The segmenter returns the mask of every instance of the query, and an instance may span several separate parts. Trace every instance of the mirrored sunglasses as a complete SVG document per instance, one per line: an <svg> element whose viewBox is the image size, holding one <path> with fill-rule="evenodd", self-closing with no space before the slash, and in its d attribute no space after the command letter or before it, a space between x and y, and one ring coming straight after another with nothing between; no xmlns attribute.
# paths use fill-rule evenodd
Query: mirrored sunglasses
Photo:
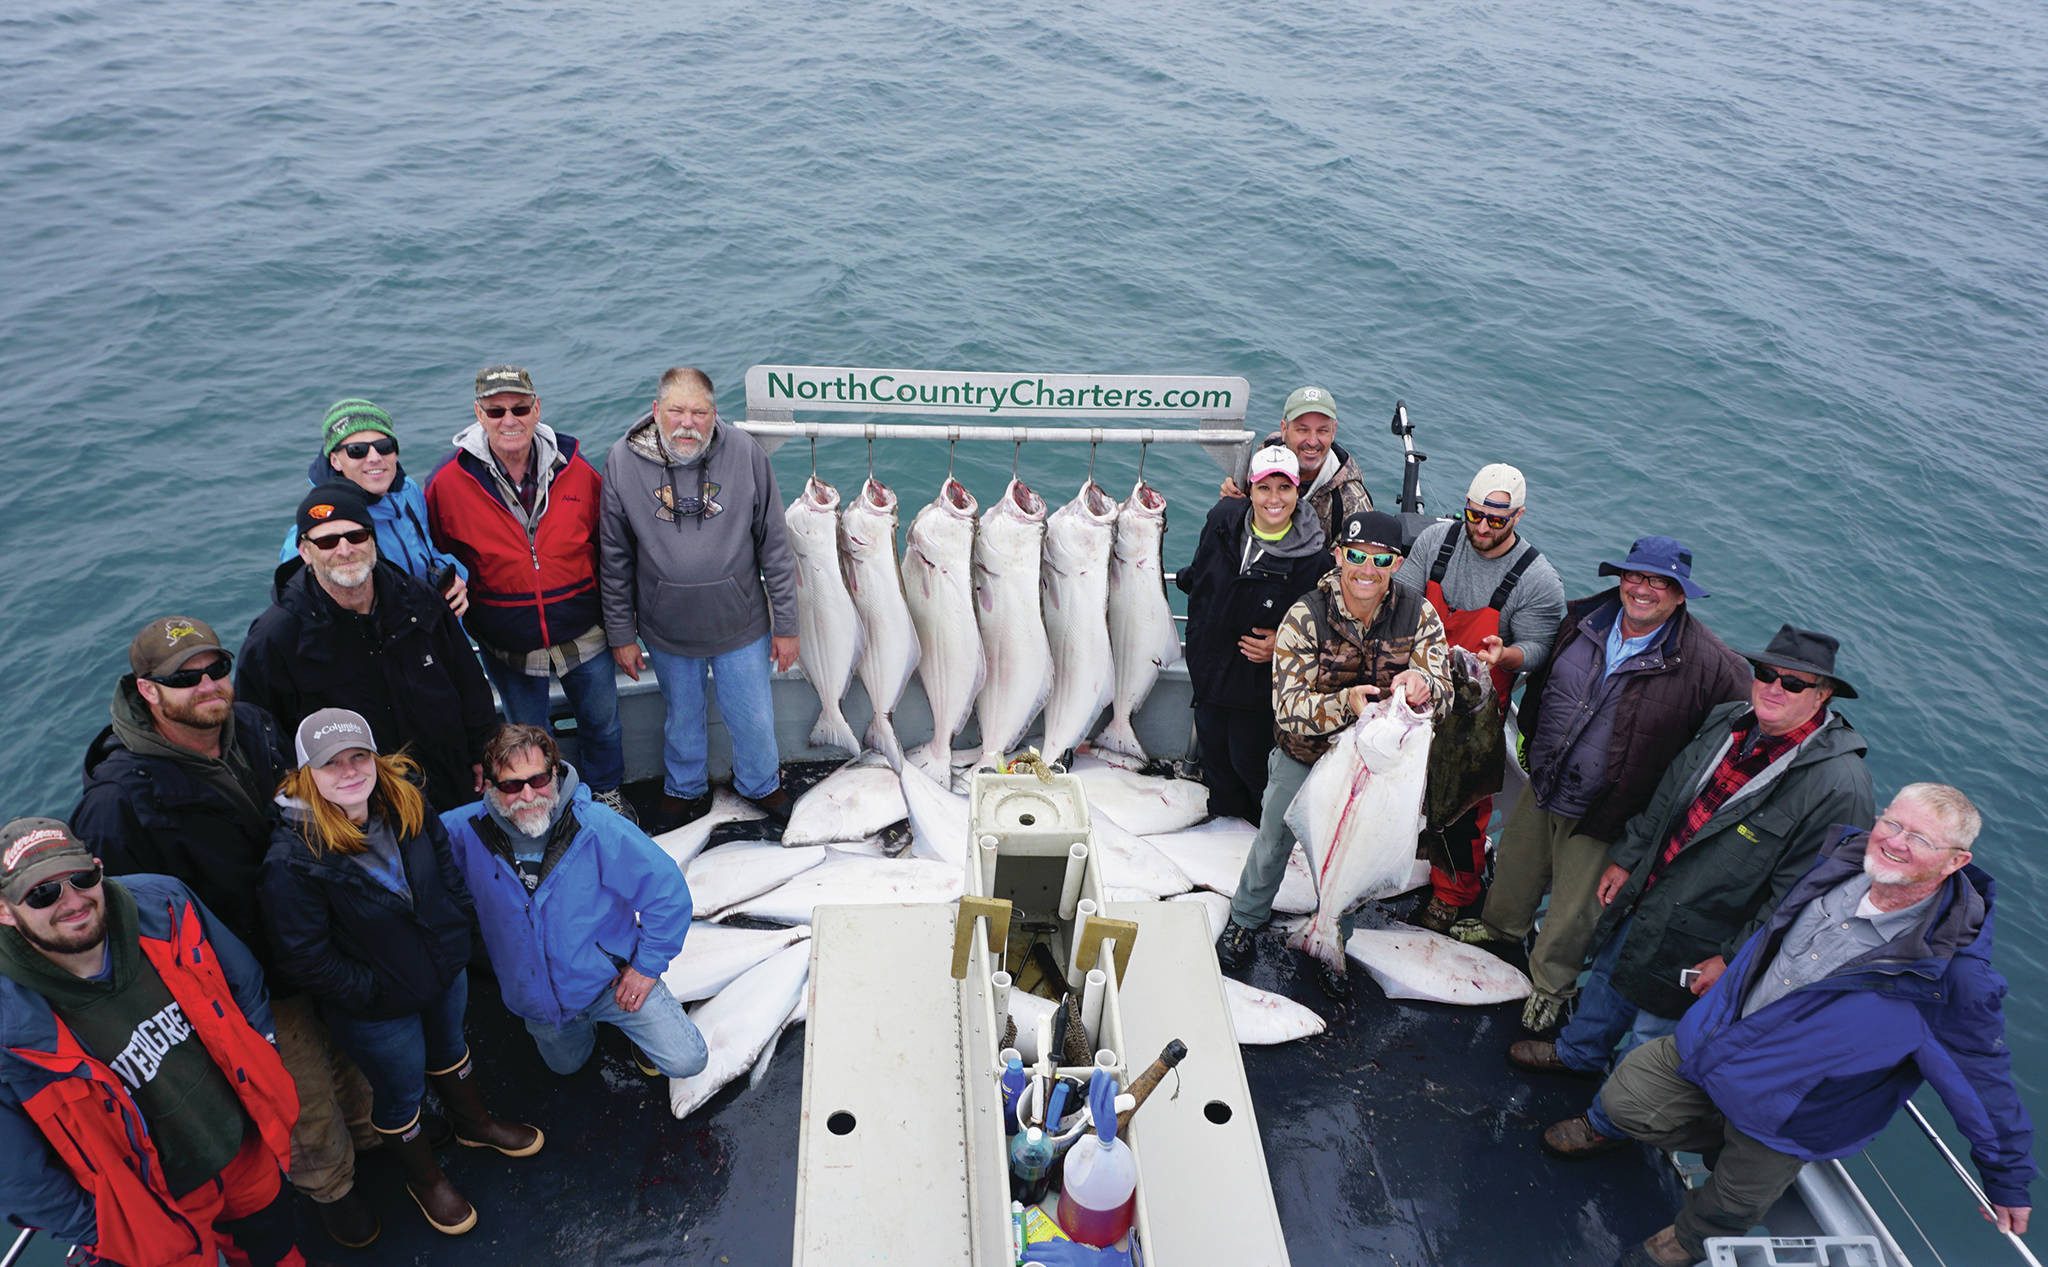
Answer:
<svg viewBox="0 0 2048 1267"><path fill-rule="evenodd" d="M168 674L150 676L146 679L161 686L182 690L194 688L204 679L219 680L227 676L232 666L232 655L222 651L215 662L202 668L184 668Z"/></svg>
<svg viewBox="0 0 2048 1267"><path fill-rule="evenodd" d="M81 891L92 889L100 885L103 879L103 868L98 864L89 870L41 883L29 889L22 899L21 905L33 909L46 909L54 905L62 895L63 886L68 883L74 888Z"/></svg>
<svg viewBox="0 0 2048 1267"><path fill-rule="evenodd" d="M1513 512L1506 514L1494 514L1467 506L1464 511L1464 519L1466 523L1476 525L1483 522L1488 526L1495 529L1505 528L1511 521Z"/></svg>
<svg viewBox="0 0 2048 1267"><path fill-rule="evenodd" d="M1342 553L1346 562L1354 566L1362 566L1369 563L1374 567L1383 570L1391 567L1398 556L1392 552L1374 552L1358 547L1346 547Z"/></svg>

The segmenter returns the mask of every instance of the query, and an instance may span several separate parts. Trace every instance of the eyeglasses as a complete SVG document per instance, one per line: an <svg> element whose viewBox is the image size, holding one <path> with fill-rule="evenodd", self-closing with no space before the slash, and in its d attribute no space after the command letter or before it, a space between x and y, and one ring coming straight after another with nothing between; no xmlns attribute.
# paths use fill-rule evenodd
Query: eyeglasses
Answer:
<svg viewBox="0 0 2048 1267"><path fill-rule="evenodd" d="M227 676L232 666L232 655L221 651L217 660L202 668L184 668L171 673L147 677L146 680L162 686L180 690L190 689L197 686L204 679L219 680Z"/></svg>
<svg viewBox="0 0 2048 1267"><path fill-rule="evenodd" d="M1507 515L1495 515L1469 506L1464 509L1464 519L1466 523L1476 525L1483 522L1488 526L1495 529L1505 528L1512 520L1514 512L1510 511Z"/></svg>
<svg viewBox="0 0 2048 1267"><path fill-rule="evenodd" d="M336 549L341 542L346 541L353 545L360 545L370 541L372 534L371 530L364 528L359 528L337 532L322 537L307 536L304 540L310 543L323 552L330 552Z"/></svg>
<svg viewBox="0 0 2048 1267"><path fill-rule="evenodd" d="M1622 571L1619 578L1623 583L1649 587L1661 591L1668 591L1678 588L1678 582L1669 577L1658 574L1633 571Z"/></svg>
<svg viewBox="0 0 2048 1267"><path fill-rule="evenodd" d="M1889 815L1879 815L1875 821L1872 835L1881 833L1887 836L1900 838L1913 847L1928 852L1956 852L1961 851L1958 847L1939 845L1923 834L1906 830L1902 823Z"/></svg>
<svg viewBox="0 0 2048 1267"><path fill-rule="evenodd" d="M89 890L100 885L103 879L103 868L97 864L89 870L74 873L69 876L41 883L29 889L23 897L21 905L38 910L50 908L60 899L64 885L68 882L73 888L82 891Z"/></svg>
<svg viewBox="0 0 2048 1267"><path fill-rule="evenodd" d="M1393 552L1373 552L1357 547L1344 547L1343 557L1346 562L1354 566L1362 566L1369 563L1375 568L1384 570L1392 566L1399 556Z"/></svg>
<svg viewBox="0 0 2048 1267"><path fill-rule="evenodd" d="M351 460L364 460L373 449L377 454L389 456L396 453L398 448L397 440L390 437L382 437L373 441L345 443L337 447Z"/></svg>
<svg viewBox="0 0 2048 1267"><path fill-rule="evenodd" d="M508 411L516 418L525 418L533 412L535 405L531 403L511 406L479 406L480 411L488 418L493 420L502 419Z"/></svg>
<svg viewBox="0 0 2048 1267"><path fill-rule="evenodd" d="M515 795L527 788L538 790L546 789L553 780L556 771L551 767L527 778L503 779L493 780L493 785L502 795L509 796Z"/></svg>
<svg viewBox="0 0 2048 1267"><path fill-rule="evenodd" d="M1778 683L1786 693L1797 695L1826 685L1825 681L1810 681L1794 678L1770 666L1758 663L1752 666L1755 680L1763 684Z"/></svg>

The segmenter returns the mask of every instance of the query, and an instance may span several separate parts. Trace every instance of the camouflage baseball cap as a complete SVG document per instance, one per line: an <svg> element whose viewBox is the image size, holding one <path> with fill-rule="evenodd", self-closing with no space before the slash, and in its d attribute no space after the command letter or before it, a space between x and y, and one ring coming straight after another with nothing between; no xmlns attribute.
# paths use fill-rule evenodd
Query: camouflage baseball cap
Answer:
<svg viewBox="0 0 2048 1267"><path fill-rule="evenodd" d="M1334 399L1327 390L1316 386L1304 386L1291 393L1285 403L1283 410L1283 421L1292 421L1306 413L1320 413L1331 417L1334 421L1337 417L1337 410Z"/></svg>
<svg viewBox="0 0 2048 1267"><path fill-rule="evenodd" d="M205 651L224 652L216 634L206 623L190 617L169 616L152 621L143 627L132 640L129 655L130 667L137 677L152 677L177 671L191 659Z"/></svg>
<svg viewBox="0 0 2048 1267"><path fill-rule="evenodd" d="M512 365L496 365L485 368L478 373L475 384L475 399L481 399L497 394L509 392L537 396L529 374L524 368Z"/></svg>

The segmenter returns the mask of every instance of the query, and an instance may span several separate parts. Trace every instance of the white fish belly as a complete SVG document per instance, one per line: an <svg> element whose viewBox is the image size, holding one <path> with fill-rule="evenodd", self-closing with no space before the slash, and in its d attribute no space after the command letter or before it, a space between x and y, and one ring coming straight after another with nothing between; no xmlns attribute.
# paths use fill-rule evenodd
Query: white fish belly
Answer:
<svg viewBox="0 0 2048 1267"><path fill-rule="evenodd" d="M1040 581L1043 522L1017 510L1009 494L983 515L974 549L977 623L984 650L985 681L977 703L984 761L992 761L1014 749L1044 705L1052 686L1053 660L1040 609Z"/></svg>
<svg viewBox="0 0 2048 1267"><path fill-rule="evenodd" d="M694 912L699 918L715 918L734 905L774 889L796 875L826 861L823 846L787 847L774 843L750 842L725 844L702 852L685 870L685 879L692 893Z"/></svg>
<svg viewBox="0 0 2048 1267"><path fill-rule="evenodd" d="M1047 523L1042 591L1043 616L1054 665L1052 687L1045 706L1043 753L1050 759L1073 749L1087 734L1114 694L1115 672L1108 620L1108 573L1113 540L1113 504L1091 484L1076 499L1052 514Z"/></svg>
<svg viewBox="0 0 2048 1267"><path fill-rule="evenodd" d="M904 593L920 648L919 675L932 713L934 729L929 752L935 763L949 762L952 740L964 729L987 674L983 646L975 614L973 571L973 517L940 500L922 509L908 531L903 565Z"/></svg>
<svg viewBox="0 0 2048 1267"><path fill-rule="evenodd" d="M814 745L841 747L850 754L859 751L859 743L843 715L841 703L863 649L861 626L841 570L838 547L838 494L815 480L822 493L811 487L787 508L785 520L797 565L799 634L799 662L818 695L822 714L811 738Z"/></svg>
<svg viewBox="0 0 2048 1267"><path fill-rule="evenodd" d="M1164 497L1140 483L1118 512L1109 577L1108 613L1115 681L1111 719L1096 740L1098 745L1141 758L1145 755L1131 721L1148 697L1162 668L1181 659L1180 638L1165 591L1162 554L1166 526Z"/></svg>
<svg viewBox="0 0 2048 1267"><path fill-rule="evenodd" d="M1399 696L1369 707L1316 764L1287 812L1287 822L1306 850L1318 884L1318 908L1306 926L1289 941L1342 971L1345 954L1336 930L1339 916L1369 892L1408 876L1415 854L1431 730L1427 713L1411 710Z"/></svg>
<svg viewBox="0 0 2048 1267"><path fill-rule="evenodd" d="M896 763L901 756L889 718L919 661L919 644L904 595L895 549L895 502L891 494L886 509L876 507L865 490L842 514L840 539L842 563L866 644L856 668L869 698L875 721L869 740Z"/></svg>
<svg viewBox="0 0 2048 1267"><path fill-rule="evenodd" d="M958 898L964 887L964 871L949 864L914 858L880 859L858 856L840 856L798 876L776 889L733 907L730 913L777 923L808 924L817 905L847 904L860 905L953 901Z"/></svg>
<svg viewBox="0 0 2048 1267"><path fill-rule="evenodd" d="M1077 758L1071 770L1081 781L1093 813L1108 816L1127 831L1146 836L1177 832L1191 827L1208 815L1208 787L1196 781L1142 775L1090 758Z"/></svg>
<svg viewBox="0 0 2048 1267"><path fill-rule="evenodd" d="M808 927L769 930L730 928L704 920L693 920L681 949L664 972L662 980L680 1002L691 1002L711 997L767 957L809 936Z"/></svg>
<svg viewBox="0 0 2048 1267"><path fill-rule="evenodd" d="M706 1069L688 1079L670 1079L670 1106L675 1117L683 1119L729 1082L746 1072L780 1031L804 989L808 975L810 947L806 942L785 948L742 975L728 987L690 1013L704 1038L708 1054Z"/></svg>
<svg viewBox="0 0 2048 1267"><path fill-rule="evenodd" d="M869 757L836 770L796 800L781 836L782 845L791 847L861 840L908 816L898 775L885 764Z"/></svg>
<svg viewBox="0 0 2048 1267"><path fill-rule="evenodd" d="M1364 965L1388 998L1411 999L1462 1005L1480 1005L1507 1002L1527 997L1533 989L1530 979L1518 969L1481 949L1423 929L1355 930L1346 945L1348 955Z"/></svg>

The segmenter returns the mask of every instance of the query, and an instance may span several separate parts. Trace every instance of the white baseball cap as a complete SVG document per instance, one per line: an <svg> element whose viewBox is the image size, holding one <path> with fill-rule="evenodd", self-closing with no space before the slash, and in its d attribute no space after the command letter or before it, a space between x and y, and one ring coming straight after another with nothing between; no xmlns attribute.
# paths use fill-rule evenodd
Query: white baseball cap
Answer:
<svg viewBox="0 0 2048 1267"><path fill-rule="evenodd" d="M1255 483L1267 475L1277 473L1285 475L1292 484L1300 485L1299 461L1292 451L1281 445L1272 445L1261 449L1254 454L1249 467L1248 481Z"/></svg>
<svg viewBox="0 0 2048 1267"><path fill-rule="evenodd" d="M1494 463L1483 467L1475 476L1468 490L1467 501L1473 505L1492 505L1497 507L1500 503L1487 501L1490 495L1504 492L1508 498L1506 509L1510 511L1522 508L1525 504L1526 482L1521 472L1515 467L1502 463Z"/></svg>

